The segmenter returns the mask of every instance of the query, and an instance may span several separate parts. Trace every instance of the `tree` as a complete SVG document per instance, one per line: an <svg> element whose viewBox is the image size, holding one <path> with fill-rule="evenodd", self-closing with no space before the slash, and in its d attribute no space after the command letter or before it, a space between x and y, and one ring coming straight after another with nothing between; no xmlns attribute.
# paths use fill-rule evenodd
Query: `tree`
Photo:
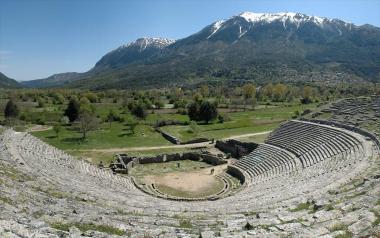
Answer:
<svg viewBox="0 0 380 238"><path fill-rule="evenodd" d="M12 120L13 120L18 117L19 113L19 110L17 106L13 101L11 98L7 103L4 112L5 118L7 119L10 124L11 124Z"/></svg>
<svg viewBox="0 0 380 238"><path fill-rule="evenodd" d="M60 125L54 125L53 128L54 133L55 131L56 137L58 137L60 132L61 132L61 128L62 129Z"/></svg>
<svg viewBox="0 0 380 238"><path fill-rule="evenodd" d="M132 110L136 105L137 104L133 101L128 101L127 103L127 107L129 111L133 111Z"/></svg>
<svg viewBox="0 0 380 238"><path fill-rule="evenodd" d="M81 111L86 110L86 111L94 113L95 109L88 98L86 97L82 97L79 102L80 104L80 109Z"/></svg>
<svg viewBox="0 0 380 238"><path fill-rule="evenodd" d="M132 114L138 118L143 119L145 119L147 115L145 108L142 104L143 103L139 103L133 107L131 111Z"/></svg>
<svg viewBox="0 0 380 238"><path fill-rule="evenodd" d="M71 122L72 122L78 119L80 109L80 105L79 102L76 97L72 97L70 100L66 110L65 111L64 115L68 117L70 121Z"/></svg>
<svg viewBox="0 0 380 238"><path fill-rule="evenodd" d="M198 93L195 93L193 97L194 101L197 102L201 102L202 100L202 95Z"/></svg>
<svg viewBox="0 0 380 238"><path fill-rule="evenodd" d="M256 92L256 88L253 84L249 83L251 84L245 84L242 89L243 89L244 105L244 110L245 112L247 101L250 99L255 98Z"/></svg>
<svg viewBox="0 0 380 238"><path fill-rule="evenodd" d="M53 96L53 100L54 104L63 104L65 101L65 99L63 95L59 93L54 93Z"/></svg>
<svg viewBox="0 0 380 238"><path fill-rule="evenodd" d="M114 121L115 117L115 112L114 114L113 110L110 110L108 114L107 115L107 121L109 122L109 126L111 129L112 123Z"/></svg>
<svg viewBox="0 0 380 238"><path fill-rule="evenodd" d="M183 99L181 100L175 101L174 104L174 108L178 109L181 108L186 108L187 102L187 101Z"/></svg>
<svg viewBox="0 0 380 238"><path fill-rule="evenodd" d="M284 101L286 97L286 95L288 91L288 89L286 85L279 83L273 87L273 101L280 102Z"/></svg>
<svg viewBox="0 0 380 238"><path fill-rule="evenodd" d="M264 96L266 96L268 98L272 98L273 92L273 85L274 84L270 83L268 84L263 88L263 92Z"/></svg>
<svg viewBox="0 0 380 238"><path fill-rule="evenodd" d="M164 107L164 103L160 100L156 100L154 104L156 108L156 109L160 109Z"/></svg>
<svg viewBox="0 0 380 238"><path fill-rule="evenodd" d="M199 114L200 102L194 101L196 102L192 102L188 107L188 115L190 120L197 121L199 120Z"/></svg>
<svg viewBox="0 0 380 238"><path fill-rule="evenodd" d="M172 97L174 100L178 100L182 98L183 94L182 88L176 87L178 88L174 88L173 92Z"/></svg>
<svg viewBox="0 0 380 238"><path fill-rule="evenodd" d="M207 101L205 101L200 105L199 112L199 119L205 121L207 125L208 124L210 120L211 121L215 119L217 117L218 113L216 105Z"/></svg>
<svg viewBox="0 0 380 238"><path fill-rule="evenodd" d="M86 97L91 103L95 103L99 101L99 100L98 96L94 93L93 92L89 92L85 94L84 93L84 97Z"/></svg>
<svg viewBox="0 0 380 238"><path fill-rule="evenodd" d="M84 110L79 113L78 118L76 121L76 127L82 135L82 140L85 140L87 137L87 133L90 131L95 130L98 126L99 123L97 118L93 114L89 112Z"/></svg>
<svg viewBox="0 0 380 238"><path fill-rule="evenodd" d="M295 86L292 86L288 87L288 93L286 97L286 101L288 102L292 102L294 99L295 98L299 96L299 87Z"/></svg>
<svg viewBox="0 0 380 238"><path fill-rule="evenodd" d="M311 87L307 86L306 85L303 89L301 102L304 104L308 104L312 102L313 89Z"/></svg>

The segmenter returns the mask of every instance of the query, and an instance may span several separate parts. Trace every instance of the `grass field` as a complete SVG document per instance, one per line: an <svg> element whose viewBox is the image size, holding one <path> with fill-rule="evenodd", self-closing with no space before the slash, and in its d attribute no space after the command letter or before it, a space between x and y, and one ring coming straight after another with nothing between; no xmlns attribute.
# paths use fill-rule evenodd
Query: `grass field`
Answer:
<svg viewBox="0 0 380 238"><path fill-rule="evenodd" d="M283 105L276 107L262 108L252 111L229 113L230 120L223 123L216 123L207 125L203 124L197 126L197 131L193 132L189 126L167 126L163 127L163 130L179 138L183 141L201 137L218 139L236 135L252 133L266 131L275 129L282 121L291 119L295 111L301 112L307 108L312 109L317 105L311 104L307 105L293 105L291 106Z"/></svg>
<svg viewBox="0 0 380 238"><path fill-rule="evenodd" d="M51 130L35 132L33 134L48 143L64 150L71 149L69 150L82 149L100 149L111 148L132 147L147 146L170 145L171 143L166 140L150 126L146 125L138 125L135 129L135 134L131 134L127 126L120 123L114 122L110 128L108 123L103 123L98 130L89 133L86 141L81 140L81 134L73 130L69 127L64 127L62 131L59 135L59 137L56 137L55 133Z"/></svg>
<svg viewBox="0 0 380 238"><path fill-rule="evenodd" d="M113 159L113 153L90 152L93 149L100 149L143 147L164 146L168 146L173 145L152 128L155 122L161 120L174 120L182 122L188 122L188 116L184 115L176 114L171 111L168 113L163 109L155 112L154 114L149 114L145 120L140 120L134 134L130 132L129 128L125 123L113 122L111 128L107 122L102 123L98 129L89 133L86 141L83 141L79 132L68 126L64 128L63 126L58 138L52 130L33 132L32 134L50 144L77 156L89 157L95 164L101 160L106 162ZM311 109L315 108L315 104L304 105L298 104L278 104L269 106L263 105L259 105L256 110L252 111L238 112L222 112L227 116L228 120L223 123L216 122L208 124L199 123L196 127L196 132L192 131L190 126L173 125L162 127L163 130L185 141L197 138L219 139L239 135L273 130L283 121L291 119L296 110L301 112L307 108ZM123 116L127 120L132 116L129 114L124 114L119 104L109 103L95 103L96 112L101 118L105 118L107 114L111 109ZM41 113L39 108L35 108L31 111L37 115L46 113L51 116L57 117L62 114L62 105L56 105L48 104ZM263 136L257 141L262 143ZM153 151L146 151L147 154Z"/></svg>

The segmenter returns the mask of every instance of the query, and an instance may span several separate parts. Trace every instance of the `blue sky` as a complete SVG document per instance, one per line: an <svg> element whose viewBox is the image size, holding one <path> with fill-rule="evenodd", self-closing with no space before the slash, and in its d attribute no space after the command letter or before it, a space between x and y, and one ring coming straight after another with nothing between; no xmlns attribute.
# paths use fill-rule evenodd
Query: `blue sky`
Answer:
<svg viewBox="0 0 380 238"><path fill-rule="evenodd" d="M0 71L8 76L20 81L47 77L55 73L68 72L83 72L88 70L107 52L123 44L144 36L157 37L165 37L175 39L182 38L198 31L208 24L220 19L225 19L244 11L261 12L282 12L289 11L340 19L360 25L367 23L380 27L380 0L212 0L112 0L0 0Z"/></svg>

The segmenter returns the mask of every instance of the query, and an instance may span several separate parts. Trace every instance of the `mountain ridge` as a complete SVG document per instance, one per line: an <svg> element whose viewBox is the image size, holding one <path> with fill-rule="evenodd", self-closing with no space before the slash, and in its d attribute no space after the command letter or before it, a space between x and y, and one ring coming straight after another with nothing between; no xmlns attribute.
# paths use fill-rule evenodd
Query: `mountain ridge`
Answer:
<svg viewBox="0 0 380 238"><path fill-rule="evenodd" d="M167 46L174 43L176 41L165 38L161 38L145 37L143 38L139 38L135 41L125 44L111 51L105 55L95 64L94 68L89 71L98 71L98 69L103 67L110 68L115 68L122 65L126 65L145 58L149 57L158 52Z"/></svg>
<svg viewBox="0 0 380 238"><path fill-rule="evenodd" d="M77 79L83 73L71 72L65 72L67 73L62 73L54 74L46 78L33 80L25 81L20 82L21 85L27 87L37 88L41 88L58 87L68 83Z"/></svg>
<svg viewBox="0 0 380 238"><path fill-rule="evenodd" d="M242 78L251 79L259 82L273 78L285 80L293 76L295 81L300 80L307 80L307 74L326 74L333 78L340 74L344 75L347 80L353 79L358 81L372 80L380 71L380 28L369 25L359 26L336 19L312 16L299 13L261 13L243 12L227 19L216 21L190 36L174 41L164 40L164 44L150 45L146 44L147 38L140 38L135 41L119 47L103 56L92 69L85 73L79 74L78 78L64 85L68 87L100 88L139 87L190 83L194 81L210 78Z"/></svg>
<svg viewBox="0 0 380 238"><path fill-rule="evenodd" d="M0 88L20 88L21 86L17 81L13 79L8 77L4 74L0 72Z"/></svg>

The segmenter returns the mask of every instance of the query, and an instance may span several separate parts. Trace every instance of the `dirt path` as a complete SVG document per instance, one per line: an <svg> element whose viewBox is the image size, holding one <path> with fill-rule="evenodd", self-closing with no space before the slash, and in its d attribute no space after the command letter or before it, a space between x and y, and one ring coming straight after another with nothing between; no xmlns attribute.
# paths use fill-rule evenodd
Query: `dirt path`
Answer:
<svg viewBox="0 0 380 238"><path fill-rule="evenodd" d="M118 148L98 149L90 149L70 150L66 150L69 151L80 151L87 152L85 151L96 152L112 152L127 151L125 152L132 151L140 151L151 150L164 149L168 149L175 148L173 149L180 148L199 148L211 146L210 142L203 142L205 143L200 143L181 145L168 145L164 146L138 147L124 147Z"/></svg>
<svg viewBox="0 0 380 238"><path fill-rule="evenodd" d="M67 150L70 151L91 152L119 152L123 151L124 152L138 151L155 150L160 149L164 149L191 148L199 148L210 147L214 145L215 144L210 144L210 142L202 142L204 143L199 143L180 145L168 145L164 146L136 147L113 148L103 149L89 149L71 150ZM271 132L272 131L263 131L265 132L251 133L245 134L227 137L226 138L222 138L223 140L234 139L249 137L259 135L267 134Z"/></svg>
<svg viewBox="0 0 380 238"><path fill-rule="evenodd" d="M225 138L223 138L223 140L234 139L244 138L253 136L262 135L268 134L272 131L265 131L263 132L253 133L238 135L233 136Z"/></svg>

